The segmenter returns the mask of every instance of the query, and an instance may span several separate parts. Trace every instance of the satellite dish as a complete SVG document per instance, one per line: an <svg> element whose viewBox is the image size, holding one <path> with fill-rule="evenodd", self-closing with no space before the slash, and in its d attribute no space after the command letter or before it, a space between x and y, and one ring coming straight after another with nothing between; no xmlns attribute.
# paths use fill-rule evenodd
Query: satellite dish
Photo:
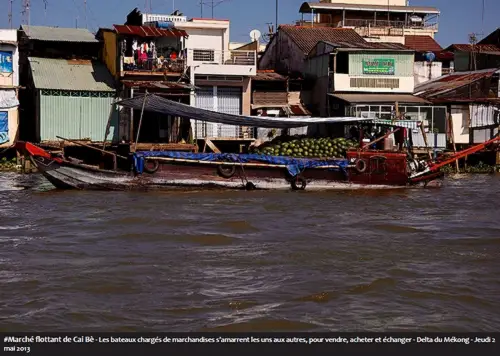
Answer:
<svg viewBox="0 0 500 356"><path fill-rule="evenodd" d="M250 32L250 37L252 40L253 41L258 41L261 37L262 35L260 31L256 29Z"/></svg>

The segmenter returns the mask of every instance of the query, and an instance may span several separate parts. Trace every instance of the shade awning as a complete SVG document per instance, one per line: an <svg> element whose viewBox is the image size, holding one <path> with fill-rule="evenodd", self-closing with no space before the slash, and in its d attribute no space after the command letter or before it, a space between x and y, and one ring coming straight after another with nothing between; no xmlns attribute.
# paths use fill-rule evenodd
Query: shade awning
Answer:
<svg viewBox="0 0 500 356"><path fill-rule="evenodd" d="M352 123L374 123L378 119L349 117L319 118L298 117L288 118L262 117L257 117L227 114L201 109L167 99L151 94L145 96L140 96L130 99L126 99L116 103L116 105L129 108L148 111L195 120L232 125L254 127L283 129L303 127L317 124ZM398 127L418 127L419 121L404 120L404 121L379 120L378 124Z"/></svg>
<svg viewBox="0 0 500 356"><path fill-rule="evenodd" d="M149 26L142 26L120 25L114 25L115 31L119 34L128 35L132 35L140 37L148 37L152 38L165 37L188 37L186 31L174 28L166 29L160 29L155 27Z"/></svg>
<svg viewBox="0 0 500 356"><path fill-rule="evenodd" d="M352 94L328 94L331 96L351 104L393 104L397 102L400 104L418 104L427 105L431 103L423 98L408 94Z"/></svg>

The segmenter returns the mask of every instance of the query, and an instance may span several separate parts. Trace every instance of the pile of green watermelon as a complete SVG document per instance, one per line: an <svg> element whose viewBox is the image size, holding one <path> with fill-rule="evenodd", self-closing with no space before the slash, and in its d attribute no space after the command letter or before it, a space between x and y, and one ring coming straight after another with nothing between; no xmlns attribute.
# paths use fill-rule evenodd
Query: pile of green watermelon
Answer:
<svg viewBox="0 0 500 356"><path fill-rule="evenodd" d="M252 153L277 156L284 156L298 158L345 158L347 150L359 146L358 142L341 138L312 138L295 136L286 138L278 137L272 141L261 145L253 149Z"/></svg>

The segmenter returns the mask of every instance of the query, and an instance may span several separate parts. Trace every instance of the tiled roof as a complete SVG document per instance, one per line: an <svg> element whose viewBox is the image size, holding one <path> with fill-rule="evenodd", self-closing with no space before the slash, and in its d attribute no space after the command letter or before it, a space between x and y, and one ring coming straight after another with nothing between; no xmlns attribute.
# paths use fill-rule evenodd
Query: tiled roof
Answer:
<svg viewBox="0 0 500 356"><path fill-rule="evenodd" d="M21 28L29 39L42 41L63 42L91 43L98 42L95 37L91 32L86 29L72 28L46 27L47 26L30 26L22 25Z"/></svg>
<svg viewBox="0 0 500 356"><path fill-rule="evenodd" d="M495 45L479 44L475 46L475 50L480 53L483 53L496 54L500 55L500 47L499 47ZM452 51L454 50L464 52L473 52L474 48L471 44L453 44L446 49Z"/></svg>
<svg viewBox="0 0 500 356"><path fill-rule="evenodd" d="M430 36L405 36L405 46L416 51L421 52L428 52L426 51L435 52L440 52L444 49Z"/></svg>
<svg viewBox="0 0 500 356"><path fill-rule="evenodd" d="M95 61L77 60L53 59L34 57L29 57L30 64L35 87L38 89L54 89L61 90L90 91L109 92L114 91L114 82L113 78L105 66L101 63Z"/></svg>
<svg viewBox="0 0 500 356"><path fill-rule="evenodd" d="M325 41L342 44L348 44L354 47L358 44L364 44L367 42L357 33L351 29L345 29L326 27L313 27L305 26L281 25L280 30L287 34L290 38L300 49L304 54L308 54L316 45L320 41Z"/></svg>
<svg viewBox="0 0 500 356"><path fill-rule="evenodd" d="M174 28L168 29L160 29L155 27L147 26L142 26L120 25L114 25L115 30L118 34L133 35L140 37L150 37L154 38L163 37L188 37L187 33L183 30L179 30Z"/></svg>

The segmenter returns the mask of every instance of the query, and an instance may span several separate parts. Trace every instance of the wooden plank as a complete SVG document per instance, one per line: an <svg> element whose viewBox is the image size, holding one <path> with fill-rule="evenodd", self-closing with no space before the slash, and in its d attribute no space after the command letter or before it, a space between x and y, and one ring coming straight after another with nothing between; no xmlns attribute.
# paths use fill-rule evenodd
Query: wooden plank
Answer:
<svg viewBox="0 0 500 356"><path fill-rule="evenodd" d="M205 138L205 142L208 147L210 147L211 150L215 153L221 153L221 152L209 138Z"/></svg>
<svg viewBox="0 0 500 356"><path fill-rule="evenodd" d="M448 113L448 123L450 127L451 143L452 141L453 151L455 155L457 152L456 146L454 138L454 133L453 122L452 117L450 113ZM456 174L460 173L459 166L459 162L458 158L455 162Z"/></svg>

